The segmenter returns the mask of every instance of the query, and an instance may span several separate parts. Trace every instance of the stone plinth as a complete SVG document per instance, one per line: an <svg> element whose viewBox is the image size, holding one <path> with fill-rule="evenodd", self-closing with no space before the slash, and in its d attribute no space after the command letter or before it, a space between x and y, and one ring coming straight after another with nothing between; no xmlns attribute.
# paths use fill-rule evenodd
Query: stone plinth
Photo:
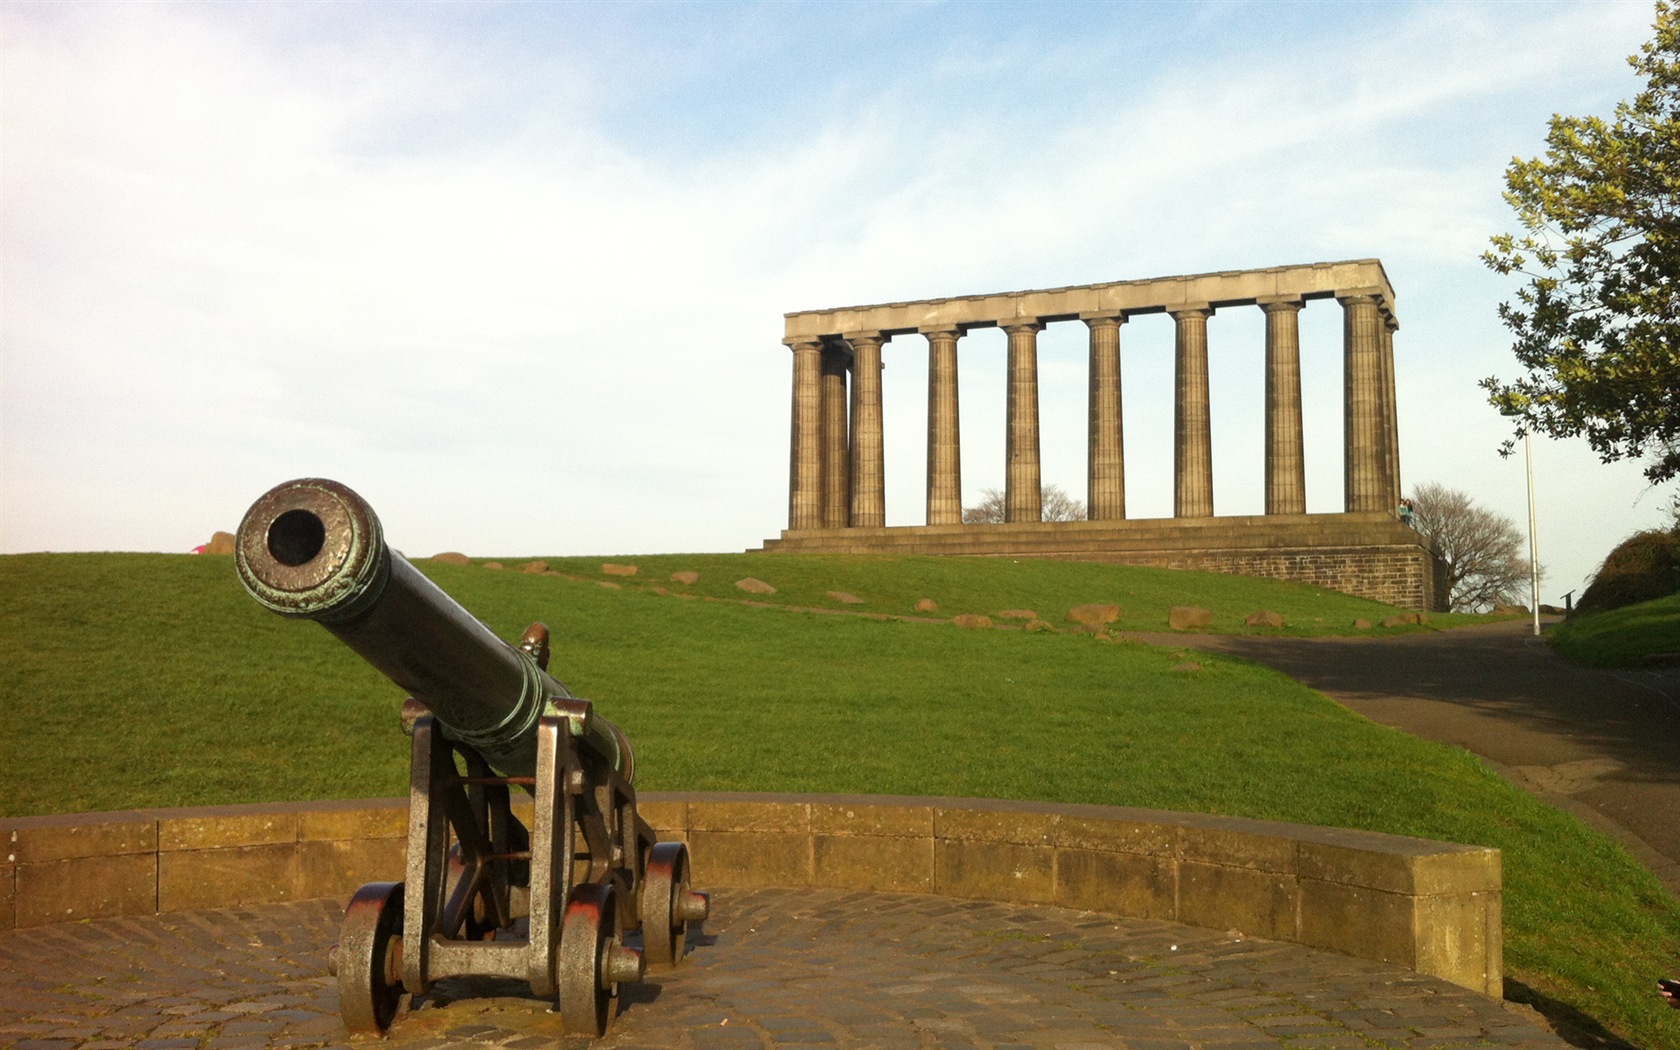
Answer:
<svg viewBox="0 0 1680 1050"><path fill-rule="evenodd" d="M1278 516L1274 515L958 526L910 526L875 529L784 531L779 539L766 540L763 550L806 553L907 554L1037 557L1189 569L1290 580L1328 588L1417 611L1438 611L1445 596L1440 586L1438 561L1422 537L1384 512Z"/></svg>

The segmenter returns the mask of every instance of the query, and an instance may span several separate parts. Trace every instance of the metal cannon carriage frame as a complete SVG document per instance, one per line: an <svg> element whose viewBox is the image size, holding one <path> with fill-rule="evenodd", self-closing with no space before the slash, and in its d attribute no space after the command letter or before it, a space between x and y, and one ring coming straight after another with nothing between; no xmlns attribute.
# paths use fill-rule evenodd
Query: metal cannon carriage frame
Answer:
<svg viewBox="0 0 1680 1050"><path fill-rule="evenodd" d="M541 622L530 625L517 649L504 643L386 545L377 518L362 498L334 481L302 479L277 486L251 506L240 526L235 552L242 583L259 602L284 615L315 619L411 694L402 706L402 725L413 736L406 881L367 883L352 896L331 961L346 1027L353 1033L382 1034L396 1019L404 993L422 996L446 976L493 976L525 981L538 997L554 998L567 1033L603 1036L617 1013L619 985L643 980L646 965L675 965L685 954L689 926L707 918L709 898L690 887L688 850L682 842L660 842L636 808L633 752L623 732L548 674L549 631ZM529 829L513 812L511 788L518 786L534 799ZM638 931L643 947L627 946L624 935Z"/></svg>

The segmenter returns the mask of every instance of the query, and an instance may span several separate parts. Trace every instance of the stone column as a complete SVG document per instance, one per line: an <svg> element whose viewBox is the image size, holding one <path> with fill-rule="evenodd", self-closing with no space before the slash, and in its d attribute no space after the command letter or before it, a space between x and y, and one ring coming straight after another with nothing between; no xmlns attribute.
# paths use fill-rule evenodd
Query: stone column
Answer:
<svg viewBox="0 0 1680 1050"><path fill-rule="evenodd" d="M1281 297L1260 299L1266 318L1265 423L1265 514L1305 514L1304 448L1299 351L1299 312L1305 304L1298 298Z"/></svg>
<svg viewBox="0 0 1680 1050"><path fill-rule="evenodd" d="M792 424L791 428L789 528L795 530L820 528L822 524L822 464L820 442L820 403L821 343L813 341L789 343L793 358Z"/></svg>
<svg viewBox="0 0 1680 1050"><path fill-rule="evenodd" d="M1361 290L1337 295L1344 309L1344 502L1346 512L1388 510L1384 478L1384 453L1383 390L1381 360L1382 327L1377 297Z"/></svg>
<svg viewBox="0 0 1680 1050"><path fill-rule="evenodd" d="M1087 508L1089 520L1116 520L1125 518L1125 500L1119 332L1125 315L1083 317L1089 329L1088 466Z"/></svg>
<svg viewBox="0 0 1680 1050"><path fill-rule="evenodd" d="M1398 451L1397 411L1393 349L1393 336L1399 325L1392 314L1385 311L1382 340L1382 365L1384 376L1384 404L1386 469L1390 508L1397 508L1404 493L1400 473Z"/></svg>
<svg viewBox="0 0 1680 1050"><path fill-rule="evenodd" d="M924 331L929 347L926 524L931 525L962 524L957 342L962 333L955 326Z"/></svg>
<svg viewBox="0 0 1680 1050"><path fill-rule="evenodd" d="M1206 322L1213 311L1209 304L1188 304L1168 311L1176 322L1175 436L1174 447L1174 517L1207 517L1213 515L1211 440Z"/></svg>
<svg viewBox="0 0 1680 1050"><path fill-rule="evenodd" d="M884 474L881 369L881 348L887 338L876 332L847 335L853 349L852 417L851 438L851 502L850 523L852 527L884 527Z"/></svg>
<svg viewBox="0 0 1680 1050"><path fill-rule="evenodd" d="M1036 356L1036 334L1044 326L1035 321L1002 325L1008 336L1007 426L1005 522L1037 522L1042 520L1042 502Z"/></svg>
<svg viewBox="0 0 1680 1050"><path fill-rule="evenodd" d="M850 459L848 435L848 374L851 354L842 346L828 343L822 351L820 419L823 490L822 501L822 528L844 528L849 524L850 501Z"/></svg>

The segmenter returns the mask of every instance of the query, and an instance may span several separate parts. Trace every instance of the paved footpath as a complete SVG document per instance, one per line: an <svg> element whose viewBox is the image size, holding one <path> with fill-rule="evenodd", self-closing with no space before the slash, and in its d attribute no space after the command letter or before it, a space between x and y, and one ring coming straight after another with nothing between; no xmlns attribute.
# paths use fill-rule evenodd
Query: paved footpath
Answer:
<svg viewBox="0 0 1680 1050"><path fill-rule="evenodd" d="M1466 1047L1564 1048L1566 1044L1511 1007L1437 980L1377 963L1158 921L1122 919L1066 910L922 896L799 890L722 891L686 962L625 993L623 1014L601 1047L688 1050L988 1048L992 1050L1236 1050ZM348 1046L323 960L336 935L340 903L315 901L42 927L0 934L0 1046L22 1050L243 1050ZM357 1040L358 1046L544 1048L561 1040L558 1017L513 982L443 982L432 1001L399 1017L388 1042Z"/></svg>
<svg viewBox="0 0 1680 1050"><path fill-rule="evenodd" d="M1358 713L1424 738L1459 746L1487 759L1512 781L1617 837L1676 894L1680 894L1680 736L1680 668L1640 670L1587 668L1569 663L1531 633L1530 621L1518 620L1382 638L1287 638L1248 636L1135 634L1130 637L1182 648L1203 648L1263 663L1325 693Z"/></svg>

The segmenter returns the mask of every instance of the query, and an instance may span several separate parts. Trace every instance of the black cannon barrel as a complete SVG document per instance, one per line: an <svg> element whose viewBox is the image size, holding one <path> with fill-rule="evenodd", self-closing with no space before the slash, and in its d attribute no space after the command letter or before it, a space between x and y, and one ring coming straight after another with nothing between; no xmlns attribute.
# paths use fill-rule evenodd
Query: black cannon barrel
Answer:
<svg viewBox="0 0 1680 1050"><path fill-rule="evenodd" d="M554 698L570 698L570 692L523 651L503 641L385 543L382 527L370 505L348 487L328 479L306 478L283 483L263 495L250 507L239 526L235 547L237 570L244 588L262 605L285 616L314 619L401 688L429 707L450 738L477 749L494 768L508 776L533 776L536 762L536 723ZM627 775L633 766L625 736L604 719L594 715L583 731L596 750Z"/></svg>

